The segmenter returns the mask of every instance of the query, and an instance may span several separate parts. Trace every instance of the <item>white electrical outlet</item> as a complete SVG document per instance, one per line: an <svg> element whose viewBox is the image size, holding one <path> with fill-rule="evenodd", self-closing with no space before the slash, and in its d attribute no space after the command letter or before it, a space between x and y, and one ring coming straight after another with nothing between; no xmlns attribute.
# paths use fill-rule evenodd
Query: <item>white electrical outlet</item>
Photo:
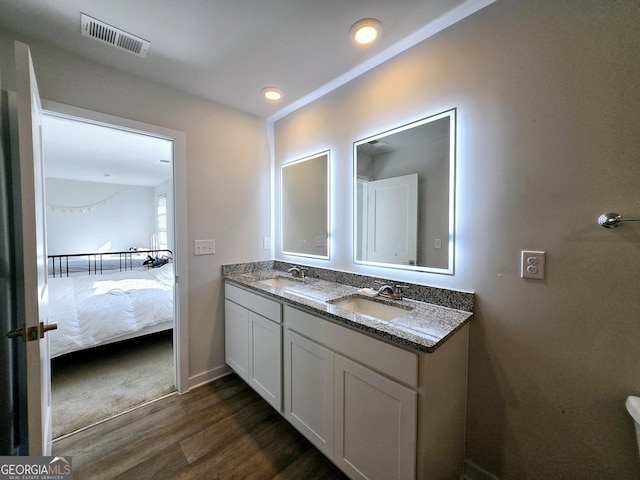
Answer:
<svg viewBox="0 0 640 480"><path fill-rule="evenodd" d="M543 251L521 251L521 277L523 278L536 279L541 280L545 278L545 261L546 253Z"/></svg>
<svg viewBox="0 0 640 480"><path fill-rule="evenodd" d="M263 236L263 249L265 250L269 250L271 247L271 241L270 237L265 236L264 238Z"/></svg>
<svg viewBox="0 0 640 480"><path fill-rule="evenodd" d="M194 240L194 255L208 255L215 254L215 240L211 239L212 240Z"/></svg>

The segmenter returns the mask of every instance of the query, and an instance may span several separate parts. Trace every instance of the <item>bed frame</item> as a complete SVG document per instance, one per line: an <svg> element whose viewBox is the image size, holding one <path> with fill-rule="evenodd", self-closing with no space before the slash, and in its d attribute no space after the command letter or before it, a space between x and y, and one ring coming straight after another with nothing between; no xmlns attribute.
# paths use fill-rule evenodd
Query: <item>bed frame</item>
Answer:
<svg viewBox="0 0 640 480"><path fill-rule="evenodd" d="M134 265L134 261L145 260L149 257L156 258L163 258L172 259L172 250L164 250L134 250L118 252L104 252L71 254L51 255L48 256L50 263L49 275L54 278L64 276L68 277L72 273L86 273L90 275L101 275L106 271L125 271L142 266L142 264ZM70 270L70 258L72 264ZM78 263L73 261L78 259ZM83 262L86 267L82 266Z"/></svg>

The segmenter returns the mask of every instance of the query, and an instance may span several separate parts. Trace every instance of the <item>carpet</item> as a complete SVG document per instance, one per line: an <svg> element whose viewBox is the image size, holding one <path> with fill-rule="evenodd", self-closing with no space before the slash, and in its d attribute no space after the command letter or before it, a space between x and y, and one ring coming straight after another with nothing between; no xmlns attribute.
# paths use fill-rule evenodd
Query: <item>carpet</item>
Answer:
<svg viewBox="0 0 640 480"><path fill-rule="evenodd" d="M175 391L172 330L66 355L52 360L52 418L54 439L106 419L130 409Z"/></svg>

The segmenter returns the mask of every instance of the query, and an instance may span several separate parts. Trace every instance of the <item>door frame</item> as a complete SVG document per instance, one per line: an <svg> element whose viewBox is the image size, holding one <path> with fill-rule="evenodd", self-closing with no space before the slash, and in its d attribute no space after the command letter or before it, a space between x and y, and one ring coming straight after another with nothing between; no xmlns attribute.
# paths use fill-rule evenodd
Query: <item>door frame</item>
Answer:
<svg viewBox="0 0 640 480"><path fill-rule="evenodd" d="M175 376L175 386L179 394L188 391L188 262L186 172L185 133L159 126L102 113L43 99L42 104L43 114L60 116L105 126L172 140L174 145L173 180L174 210L174 240L175 296L175 320L173 333Z"/></svg>

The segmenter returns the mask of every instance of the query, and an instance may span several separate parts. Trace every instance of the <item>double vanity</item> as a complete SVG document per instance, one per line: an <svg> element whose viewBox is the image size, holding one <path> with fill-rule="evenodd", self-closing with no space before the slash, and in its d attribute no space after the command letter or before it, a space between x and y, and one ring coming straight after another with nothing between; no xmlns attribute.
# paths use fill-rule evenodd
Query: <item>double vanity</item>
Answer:
<svg viewBox="0 0 640 480"><path fill-rule="evenodd" d="M393 281L308 266L305 277L289 263L277 261L224 265L225 291L225 343L227 364L325 455L351 478L376 479L447 479L460 477L464 455L467 367L468 324L473 308L473 294L416 285L404 285L399 289ZM374 280L379 280L388 287L380 287Z"/></svg>

